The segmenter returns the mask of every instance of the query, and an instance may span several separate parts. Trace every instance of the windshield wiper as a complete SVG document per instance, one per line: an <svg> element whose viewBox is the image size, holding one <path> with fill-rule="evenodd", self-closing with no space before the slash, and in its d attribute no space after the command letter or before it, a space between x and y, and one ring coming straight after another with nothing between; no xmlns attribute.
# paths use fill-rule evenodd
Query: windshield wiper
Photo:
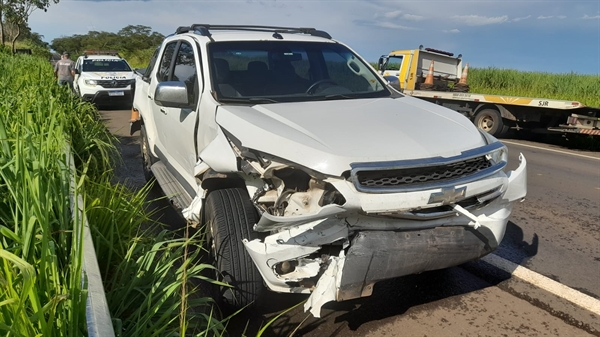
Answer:
<svg viewBox="0 0 600 337"><path fill-rule="evenodd" d="M253 103L257 104L264 103L278 103L278 101L269 98L259 97L238 98L230 97L223 97L219 99L224 102L232 102L249 103Z"/></svg>
<svg viewBox="0 0 600 337"><path fill-rule="evenodd" d="M355 98L357 97L352 97L347 95L339 94L332 94L330 95L326 95L322 97L326 100L344 99L350 99Z"/></svg>

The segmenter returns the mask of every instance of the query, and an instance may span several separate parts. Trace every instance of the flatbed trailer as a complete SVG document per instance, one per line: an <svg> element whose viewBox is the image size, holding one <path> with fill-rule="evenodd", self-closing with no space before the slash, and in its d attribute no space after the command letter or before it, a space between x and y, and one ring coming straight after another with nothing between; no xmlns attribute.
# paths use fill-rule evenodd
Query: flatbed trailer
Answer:
<svg viewBox="0 0 600 337"><path fill-rule="evenodd" d="M381 57L378 64L381 74L395 87L407 95L426 100L454 110L470 118L476 126L497 137L503 136L511 129L526 129L538 132L558 132L600 135L600 108L590 107L576 101L486 94L469 92L467 81L468 64L463 68L461 55L453 57L453 53L421 47L414 50L397 50ZM387 70L386 66L393 60L398 66L399 70Z"/></svg>

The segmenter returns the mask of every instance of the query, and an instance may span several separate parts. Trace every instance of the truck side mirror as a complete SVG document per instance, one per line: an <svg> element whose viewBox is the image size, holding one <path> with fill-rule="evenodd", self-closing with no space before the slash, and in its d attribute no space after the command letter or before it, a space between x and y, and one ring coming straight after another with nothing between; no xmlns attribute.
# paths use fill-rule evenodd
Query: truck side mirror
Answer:
<svg viewBox="0 0 600 337"><path fill-rule="evenodd" d="M166 81L158 84L155 91L154 99L156 104L160 106L168 107L173 108L190 108L190 104L188 98L188 92L185 83L177 81Z"/></svg>
<svg viewBox="0 0 600 337"><path fill-rule="evenodd" d="M389 60L390 59L386 56L381 56L378 61L378 70L379 70L381 74L383 74L386 68L387 64Z"/></svg>

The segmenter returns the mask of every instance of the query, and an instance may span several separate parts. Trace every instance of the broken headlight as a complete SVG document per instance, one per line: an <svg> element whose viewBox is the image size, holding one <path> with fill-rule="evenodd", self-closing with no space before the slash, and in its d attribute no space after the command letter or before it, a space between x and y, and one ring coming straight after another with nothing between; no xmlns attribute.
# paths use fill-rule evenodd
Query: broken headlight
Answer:
<svg viewBox="0 0 600 337"><path fill-rule="evenodd" d="M257 190L252 200L261 211L278 216L297 216L317 213L324 206L332 204L343 205L346 201L342 194L336 190L334 186L326 182L330 177L288 161L284 159L256 151L242 148L239 153L242 160L241 167L246 174L259 174L261 179L265 182L265 187Z"/></svg>
<svg viewBox="0 0 600 337"><path fill-rule="evenodd" d="M497 164L502 162L507 163L508 157L508 151L506 146L501 146L503 147L498 148L487 154L486 153L486 158L493 164ZM493 136L482 130L479 130L482 136L485 140L488 145L495 143L500 142L498 139Z"/></svg>
<svg viewBox="0 0 600 337"><path fill-rule="evenodd" d="M508 151L506 146L502 146L502 147L491 152L487 154L486 153L486 157L492 164L496 164L504 162L505 164L507 161Z"/></svg>

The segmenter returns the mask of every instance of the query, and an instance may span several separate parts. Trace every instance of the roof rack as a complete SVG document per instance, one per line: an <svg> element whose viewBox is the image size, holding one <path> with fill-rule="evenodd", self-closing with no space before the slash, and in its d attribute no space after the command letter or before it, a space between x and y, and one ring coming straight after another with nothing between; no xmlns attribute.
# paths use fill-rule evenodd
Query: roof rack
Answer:
<svg viewBox="0 0 600 337"><path fill-rule="evenodd" d="M425 48L426 51L432 52L448 56L452 56L455 54L453 53L436 49L432 48Z"/></svg>
<svg viewBox="0 0 600 337"><path fill-rule="evenodd" d="M83 52L83 56L86 57L90 55L105 55L116 56L120 57L117 50L84 50Z"/></svg>
<svg viewBox="0 0 600 337"><path fill-rule="evenodd" d="M194 32L203 36L211 36L210 30L234 30L255 31L281 33L301 33L324 38L331 39L331 35L324 31L313 28L282 27L274 26L241 25L221 25L199 24L194 24L190 26L182 26L177 28L176 34L180 34L190 32Z"/></svg>

